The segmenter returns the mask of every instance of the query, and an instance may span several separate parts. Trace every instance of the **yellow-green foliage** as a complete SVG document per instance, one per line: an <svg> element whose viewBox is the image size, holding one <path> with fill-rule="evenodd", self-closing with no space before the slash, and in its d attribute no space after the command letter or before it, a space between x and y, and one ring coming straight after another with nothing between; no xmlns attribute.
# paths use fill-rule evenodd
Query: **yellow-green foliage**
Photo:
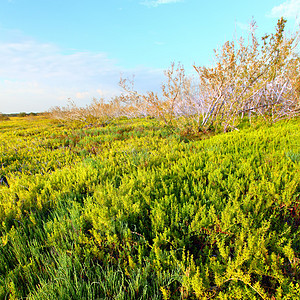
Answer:
<svg viewBox="0 0 300 300"><path fill-rule="evenodd" d="M59 124L45 118L35 117L30 119L12 118L8 121L0 121L0 176L7 179L9 186L4 183L0 184L0 298L57 299L265 299L298 299L300 292L300 207L299 203L300 185L300 147L299 118L283 123L216 135L206 140L188 141L151 119L115 120L106 127L78 126Z"/></svg>

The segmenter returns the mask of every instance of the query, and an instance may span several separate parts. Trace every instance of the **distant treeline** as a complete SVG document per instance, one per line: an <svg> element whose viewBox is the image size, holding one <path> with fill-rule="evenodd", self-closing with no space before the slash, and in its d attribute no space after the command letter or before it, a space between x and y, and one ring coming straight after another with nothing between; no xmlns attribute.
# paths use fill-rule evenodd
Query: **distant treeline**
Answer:
<svg viewBox="0 0 300 300"><path fill-rule="evenodd" d="M40 116L46 114L42 112L37 113L33 112L28 113L24 112L20 112L18 113L12 113L8 114L0 113L0 120L3 119L1 120L5 119L9 119L9 117L19 117L36 116Z"/></svg>

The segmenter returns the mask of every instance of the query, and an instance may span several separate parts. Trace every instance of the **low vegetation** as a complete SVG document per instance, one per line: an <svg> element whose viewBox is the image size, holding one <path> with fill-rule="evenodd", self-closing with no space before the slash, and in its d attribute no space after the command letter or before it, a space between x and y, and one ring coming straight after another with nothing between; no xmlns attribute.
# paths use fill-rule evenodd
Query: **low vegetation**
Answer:
<svg viewBox="0 0 300 300"><path fill-rule="evenodd" d="M68 123L63 125L43 117L16 118L0 123L0 157L2 182L0 186L0 298L18 299L24 297L31 299L180 299L297 299L300 291L300 244L299 175L300 151L299 118L271 126L261 125L257 120L256 127L224 134L217 134L208 139L192 141L162 125L154 119L115 120L105 127L80 126Z"/></svg>

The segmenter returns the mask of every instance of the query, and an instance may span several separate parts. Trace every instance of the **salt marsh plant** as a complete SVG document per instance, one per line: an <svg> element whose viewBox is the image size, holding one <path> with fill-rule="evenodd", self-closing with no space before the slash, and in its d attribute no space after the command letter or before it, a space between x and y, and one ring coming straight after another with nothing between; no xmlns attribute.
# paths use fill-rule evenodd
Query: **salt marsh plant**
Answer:
<svg viewBox="0 0 300 300"><path fill-rule="evenodd" d="M82 128L71 123L59 124L50 119L35 117L31 118L16 118L0 123L0 156L1 174L7 178L9 185L0 185L0 298L57 299L238 299L298 299L300 283L300 263L299 166L299 119L222 134L218 134L206 140L183 142L174 134L165 135L165 128L154 119L116 120L104 127L92 126Z"/></svg>

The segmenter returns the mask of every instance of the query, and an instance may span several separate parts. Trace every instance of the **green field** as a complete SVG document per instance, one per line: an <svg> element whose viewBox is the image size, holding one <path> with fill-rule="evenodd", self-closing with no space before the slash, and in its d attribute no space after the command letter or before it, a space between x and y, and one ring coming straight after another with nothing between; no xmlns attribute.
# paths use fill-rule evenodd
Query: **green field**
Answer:
<svg viewBox="0 0 300 300"><path fill-rule="evenodd" d="M269 125L258 125L232 132L191 138L170 129L153 119L115 120L106 126L82 125L58 122L39 115L0 121L0 280L0 299L234 299L300 299L300 118Z"/></svg>

